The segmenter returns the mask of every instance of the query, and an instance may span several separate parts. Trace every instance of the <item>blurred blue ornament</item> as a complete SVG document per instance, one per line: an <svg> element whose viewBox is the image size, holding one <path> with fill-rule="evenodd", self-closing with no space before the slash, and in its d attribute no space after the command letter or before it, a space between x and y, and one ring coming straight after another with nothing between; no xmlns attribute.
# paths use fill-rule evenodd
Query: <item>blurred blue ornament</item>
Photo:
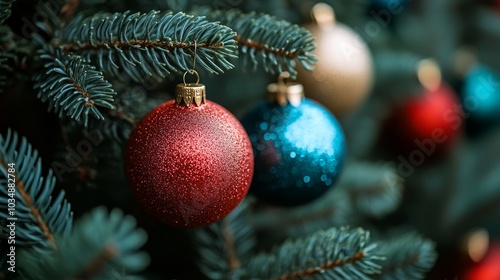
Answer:
<svg viewBox="0 0 500 280"><path fill-rule="evenodd" d="M469 71L464 80L464 84L462 96L462 102L466 116L471 118L471 121L476 122L482 125L498 124L500 119L500 75L488 67L481 65L476 65Z"/></svg>
<svg viewBox="0 0 500 280"><path fill-rule="evenodd" d="M306 98L292 105L288 103L281 105L262 102L242 118L242 123L249 135L253 148L255 160L254 176L250 191L262 200L272 204L283 206L294 206L307 203L317 198L327 191L333 185L341 170L345 154L345 140L343 132L335 117L325 108L316 102Z"/></svg>

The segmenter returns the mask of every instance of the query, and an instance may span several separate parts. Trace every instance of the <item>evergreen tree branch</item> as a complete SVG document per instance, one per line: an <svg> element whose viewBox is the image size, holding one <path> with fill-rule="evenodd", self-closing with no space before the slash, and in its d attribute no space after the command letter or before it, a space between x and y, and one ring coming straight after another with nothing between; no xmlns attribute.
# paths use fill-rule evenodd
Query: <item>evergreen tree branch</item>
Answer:
<svg viewBox="0 0 500 280"><path fill-rule="evenodd" d="M90 128L96 128L100 130L108 136L119 142L127 140L131 131L139 120L152 109L164 101L158 99L152 98L146 95L146 91L141 86L131 87L118 84L114 87L120 93L117 97L114 103L115 108L110 110L105 113L106 119L104 123L97 120L92 120L88 123Z"/></svg>
<svg viewBox="0 0 500 280"><path fill-rule="evenodd" d="M413 279L425 279L425 273L433 267L437 258L434 242L423 238L415 233L407 233L400 236L396 236L389 240L380 242L380 252L387 258L381 262L382 268L382 273L379 279L386 280Z"/></svg>
<svg viewBox="0 0 500 280"><path fill-rule="evenodd" d="M114 108L112 104L115 93L110 83L106 80L101 72L95 70L95 67L88 65L80 56L74 55L64 55L60 49L46 48L40 52L40 58L45 62L44 66L46 73L35 75L35 89L39 90L38 97L43 101L49 103L49 107L59 114L60 117L66 115L87 126L89 114L102 121L104 117L97 107Z"/></svg>
<svg viewBox="0 0 500 280"><path fill-rule="evenodd" d="M77 274L76 279L90 279L98 275L99 271L103 270L107 263L109 263L117 254L116 248L112 246L105 246L102 251L97 254L92 261Z"/></svg>
<svg viewBox="0 0 500 280"><path fill-rule="evenodd" d="M287 241L269 254L261 254L251 259L247 267L251 278L281 280L309 278L311 279L370 279L368 275L379 273L381 267L374 262L382 259L374 249L378 246L369 243L369 232L362 229L331 228L325 231L320 231L306 238L293 241Z"/></svg>
<svg viewBox="0 0 500 280"><path fill-rule="evenodd" d="M195 239L201 259L198 263L198 265L204 274L211 279L240 279L245 272L242 268L245 262L251 255L256 244L255 234L252 225L249 220L249 208L248 201L244 200L241 204L222 221L211 225L206 228L197 230L195 234Z"/></svg>
<svg viewBox="0 0 500 280"><path fill-rule="evenodd" d="M0 68L2 68L4 73L13 74L18 74L13 70L19 70L23 71L27 69L27 64L31 64L34 50L34 45L30 41L15 34L8 26L4 25L0 25L0 52L2 55L2 57L8 59L5 64L1 64Z"/></svg>
<svg viewBox="0 0 500 280"><path fill-rule="evenodd" d="M201 10L197 13L202 13L212 20L220 20L221 23L228 26L238 33L235 39L238 43L240 51L240 56L243 60L243 65L254 70L260 62L266 71L274 74L278 74L287 71L294 77L297 75L296 66L296 61L300 62L305 69L312 70L312 64L317 60L311 53L315 48L314 39L310 33L306 29L290 23L265 14L250 13L246 14L236 10L224 11L203 11Z"/></svg>
<svg viewBox="0 0 500 280"><path fill-rule="evenodd" d="M7 18L11 15L11 7L13 2L15 2L15 0L0 0L0 24L3 24Z"/></svg>
<svg viewBox="0 0 500 280"><path fill-rule="evenodd" d="M193 56L197 56L197 64L210 73L222 73L224 69L230 69L234 67L228 59L236 57L236 48L235 33L228 27L212 22L208 22L205 18L190 16L181 12L177 13L152 11L146 14L134 13L97 14L86 18L79 16L70 21L54 44L69 53L77 53L96 64L103 71L117 77L129 76L136 81L142 81L147 76L152 76L160 80L172 72L190 70L193 65Z"/></svg>
<svg viewBox="0 0 500 280"><path fill-rule="evenodd" d="M254 214L256 228L266 236L274 236L280 239L291 237L301 237L308 236L320 230L325 230L332 227L356 223L356 219L353 215L352 207L350 203L349 198L345 193L337 190L332 190L317 200L310 204L292 209L277 209L271 212L267 208L260 213Z"/></svg>
<svg viewBox="0 0 500 280"><path fill-rule="evenodd" d="M12 73L13 69L9 63L10 60L14 60L16 56L13 52L14 47L15 49L13 34L10 28L4 25L0 25L0 92L2 92L4 87L7 83L7 74Z"/></svg>
<svg viewBox="0 0 500 280"><path fill-rule="evenodd" d="M394 166L388 165L378 165L367 163L356 163L350 165L346 168L339 181L339 189L347 194L351 201L352 206L360 213L369 217L380 218L394 211L399 205L402 199L402 178L399 177Z"/></svg>
<svg viewBox="0 0 500 280"><path fill-rule="evenodd" d="M0 217L6 219L12 216L16 217L16 240L17 244L39 248L57 248L54 237L56 234L64 237L68 234L72 226L73 214L70 208L70 204L65 200L63 190L53 201L52 196L55 185L55 179L51 169L44 180L41 174L41 160L38 156L38 152L32 148L24 137L19 144L17 134L9 131L4 139L0 135L0 172L5 178L0 181ZM10 195L7 187L9 174L14 174L15 186L15 196ZM8 211L8 201L13 198L17 201L14 212ZM6 226L2 225L3 232L8 233ZM15 168L10 167L8 163L15 163ZM14 173L8 173L8 169L15 169Z"/></svg>
<svg viewBox="0 0 500 280"><path fill-rule="evenodd" d="M37 14L45 20L39 21L34 22L34 23L38 29L46 33L47 37L52 37L56 36L57 31L64 25L63 16L58 9L60 5L55 5L49 1L39 0L41 1L36 1L35 8ZM46 45L45 41L43 45Z"/></svg>
<svg viewBox="0 0 500 280"><path fill-rule="evenodd" d="M56 238L59 251L48 253L44 253L29 251L23 251L20 256L19 266L26 278L31 279L116 279L116 271L124 271L134 273L144 269L149 262L149 258L145 253L136 251L146 242L147 236L145 232L136 228L135 219L130 216L124 216L120 210L115 209L109 213L103 208L97 208L77 221L71 235L66 238Z"/></svg>

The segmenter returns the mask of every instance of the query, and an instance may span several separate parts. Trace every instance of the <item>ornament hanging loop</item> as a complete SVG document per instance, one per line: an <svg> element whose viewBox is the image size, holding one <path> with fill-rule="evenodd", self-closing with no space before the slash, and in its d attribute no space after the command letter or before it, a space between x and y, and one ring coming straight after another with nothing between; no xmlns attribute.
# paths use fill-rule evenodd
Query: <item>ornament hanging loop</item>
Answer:
<svg viewBox="0 0 500 280"><path fill-rule="evenodd" d="M198 41L194 40L194 51L193 66L191 71L190 72L191 74L196 73L196 72L195 68L196 70L197 54L197 42Z"/></svg>
<svg viewBox="0 0 500 280"><path fill-rule="evenodd" d="M194 84L198 85L200 80L200 77L197 71L193 69L192 69L188 71L186 71L183 75L183 81L184 85L188 85L188 83L186 81L186 76L188 73L192 75L196 76L196 83Z"/></svg>
<svg viewBox="0 0 500 280"><path fill-rule="evenodd" d="M194 52L193 65L192 69L185 71L183 75L183 83L177 85L175 92L175 103L178 105L182 105L188 107L192 104L196 106L200 106L206 103L206 90L205 85L199 83L200 81L200 77L197 71L195 70L197 57L197 43L198 42L194 41ZM196 77L196 83L186 83L186 76L188 73Z"/></svg>

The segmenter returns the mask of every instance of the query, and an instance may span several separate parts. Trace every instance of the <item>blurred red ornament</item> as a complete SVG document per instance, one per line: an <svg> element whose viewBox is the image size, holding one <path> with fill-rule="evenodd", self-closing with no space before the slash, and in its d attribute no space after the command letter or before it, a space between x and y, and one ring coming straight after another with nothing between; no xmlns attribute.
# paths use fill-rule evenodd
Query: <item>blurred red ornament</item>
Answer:
<svg viewBox="0 0 500 280"><path fill-rule="evenodd" d="M191 227L206 226L223 218L239 204L249 189L253 173L253 158L252 147L246 132L236 118L224 108L199 96L178 97L178 99L167 102L155 108L138 123L131 135L125 154L125 169L128 182L138 202L147 213L171 226L180 227ZM187 86L203 86L199 84L187 84ZM175 104L184 101L189 104ZM188 95L194 93L187 90Z"/></svg>
<svg viewBox="0 0 500 280"><path fill-rule="evenodd" d="M479 263L476 263L464 273L464 280L500 280L500 243L494 243L490 248L488 252Z"/></svg>
<svg viewBox="0 0 500 280"><path fill-rule="evenodd" d="M456 140L462 129L463 116L462 107L454 91L448 86L444 84L433 90L424 89L420 94L411 97L396 106L387 118L383 126L382 134L387 143L399 153L406 153L410 152L410 157L422 159L446 151Z"/></svg>

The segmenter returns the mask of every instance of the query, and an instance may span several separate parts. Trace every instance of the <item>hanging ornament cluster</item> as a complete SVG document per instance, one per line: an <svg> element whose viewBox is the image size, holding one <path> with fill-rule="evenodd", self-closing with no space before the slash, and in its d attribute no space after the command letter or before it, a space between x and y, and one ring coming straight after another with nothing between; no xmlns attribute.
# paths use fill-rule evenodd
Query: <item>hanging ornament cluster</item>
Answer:
<svg viewBox="0 0 500 280"><path fill-rule="evenodd" d="M312 100L305 98L303 86L297 83L285 83L284 79L289 76L286 72L280 75L279 83L273 83L268 86L268 101L258 105L247 113L242 119L242 123L249 135L253 148L255 160L255 172L250 192L263 201L280 206L294 206L304 204L316 199L332 187L340 172L344 160L345 150L345 140L341 127L333 115L324 107Z"/></svg>
<svg viewBox="0 0 500 280"><path fill-rule="evenodd" d="M206 99L205 86L199 83L199 77L197 71L191 70L198 78L197 83L186 83L184 73L184 83L177 86L174 100L161 104L146 115L137 125L131 134L125 153L125 172L130 187L140 206L153 217L171 226L178 227L192 227L205 226L222 219L240 203L249 189L253 172L253 157L251 144L244 129L235 117L223 107Z"/></svg>
<svg viewBox="0 0 500 280"><path fill-rule="evenodd" d="M421 165L426 158L446 152L452 145L461 133L463 125L463 112L457 96L450 86L442 83L439 68L436 61L425 59L418 64L417 71L418 78L422 85L421 91L411 95L395 106L384 122L382 132L383 140L394 152L410 158L404 159L414 165Z"/></svg>
<svg viewBox="0 0 500 280"><path fill-rule="evenodd" d="M313 53L318 59L315 68L312 72L299 67L297 81L303 84L305 90L310 98L318 101L325 106L338 117L342 116L352 111L364 101L371 89L374 77L372 56L365 42L351 29L345 25L335 22L335 16L332 8L325 3L318 3L313 8L312 13L316 23L304 26L315 36L317 47Z"/></svg>

